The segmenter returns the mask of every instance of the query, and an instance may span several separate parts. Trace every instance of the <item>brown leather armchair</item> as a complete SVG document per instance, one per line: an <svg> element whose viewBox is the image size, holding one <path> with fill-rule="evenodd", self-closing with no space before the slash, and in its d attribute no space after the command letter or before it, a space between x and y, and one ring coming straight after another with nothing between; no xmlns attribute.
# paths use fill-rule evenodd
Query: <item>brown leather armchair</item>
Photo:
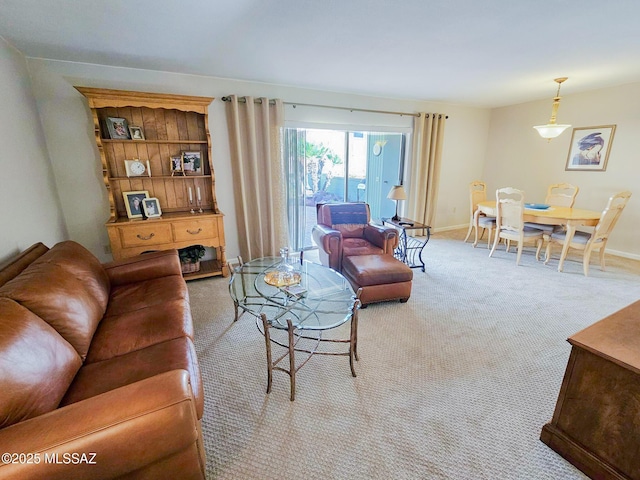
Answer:
<svg viewBox="0 0 640 480"><path fill-rule="evenodd" d="M370 224L370 206L365 203L322 203L317 205L317 225L312 228L312 236L319 248L319 257L323 265L327 266L341 273L343 259L349 256L366 255L392 255L398 244L398 234L397 229Z"/></svg>

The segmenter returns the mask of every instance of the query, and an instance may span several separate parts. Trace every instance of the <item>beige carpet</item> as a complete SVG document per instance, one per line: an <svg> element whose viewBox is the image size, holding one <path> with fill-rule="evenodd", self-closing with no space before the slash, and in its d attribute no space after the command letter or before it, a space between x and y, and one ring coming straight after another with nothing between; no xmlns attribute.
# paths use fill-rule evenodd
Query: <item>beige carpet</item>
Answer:
<svg viewBox="0 0 640 480"><path fill-rule="evenodd" d="M360 312L358 378L351 377L347 357L314 356L298 373L296 401L289 402L289 379L283 372L274 372L274 390L266 396L266 363L264 341L251 317L246 314L235 324L226 279L216 278L190 282L197 352L201 364L205 393L204 433L208 478L239 479L579 479L586 477L538 440L542 426L551 419L570 350L566 337L640 298L640 263L610 256L606 273L593 264L590 277L583 277L579 256L571 257L562 274L557 272L557 259L546 266L535 262L531 248L524 252L521 266L515 267L515 253L506 253L503 247L488 259L488 250L462 243L465 230L434 235L424 251L427 273L416 270L410 302L373 305Z"/></svg>

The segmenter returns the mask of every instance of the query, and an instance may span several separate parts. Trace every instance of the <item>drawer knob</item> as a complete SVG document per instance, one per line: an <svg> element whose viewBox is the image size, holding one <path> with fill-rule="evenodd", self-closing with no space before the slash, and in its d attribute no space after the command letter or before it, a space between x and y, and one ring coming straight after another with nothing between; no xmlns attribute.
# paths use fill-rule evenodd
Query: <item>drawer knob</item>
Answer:
<svg viewBox="0 0 640 480"><path fill-rule="evenodd" d="M152 233L147 236L142 236L144 235L137 234L137 238L141 239L142 240L148 240L154 237L155 235L156 234Z"/></svg>
<svg viewBox="0 0 640 480"><path fill-rule="evenodd" d="M199 229L195 231L187 229L186 232L192 235L196 235L199 234L202 230L202 228L197 228Z"/></svg>

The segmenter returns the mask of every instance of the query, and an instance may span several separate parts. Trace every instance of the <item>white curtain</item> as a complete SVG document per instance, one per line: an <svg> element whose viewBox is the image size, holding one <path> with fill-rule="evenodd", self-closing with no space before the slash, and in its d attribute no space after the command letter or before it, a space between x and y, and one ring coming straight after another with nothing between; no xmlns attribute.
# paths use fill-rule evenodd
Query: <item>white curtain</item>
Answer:
<svg viewBox="0 0 640 480"><path fill-rule="evenodd" d="M281 159L281 139L284 120L284 108L281 100L270 101L266 98L240 97L232 95L226 105L228 122L236 213L237 217L240 253L245 261L260 257L278 255L280 248L288 245L284 171Z"/></svg>
<svg viewBox="0 0 640 480"><path fill-rule="evenodd" d="M436 210L445 123L447 115L423 113L414 119L413 134L413 140L410 173L410 180L407 204L407 217L432 227Z"/></svg>

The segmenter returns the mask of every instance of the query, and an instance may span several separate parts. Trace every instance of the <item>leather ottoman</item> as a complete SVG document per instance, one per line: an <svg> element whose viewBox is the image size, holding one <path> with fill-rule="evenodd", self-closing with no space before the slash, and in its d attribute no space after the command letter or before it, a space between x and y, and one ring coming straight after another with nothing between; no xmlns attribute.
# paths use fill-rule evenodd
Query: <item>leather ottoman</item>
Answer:
<svg viewBox="0 0 640 480"><path fill-rule="evenodd" d="M361 288L360 300L364 306L370 303L393 300L399 300L404 303L410 298L413 274L410 267L390 255L360 255L346 257L343 261L342 273L356 292Z"/></svg>

